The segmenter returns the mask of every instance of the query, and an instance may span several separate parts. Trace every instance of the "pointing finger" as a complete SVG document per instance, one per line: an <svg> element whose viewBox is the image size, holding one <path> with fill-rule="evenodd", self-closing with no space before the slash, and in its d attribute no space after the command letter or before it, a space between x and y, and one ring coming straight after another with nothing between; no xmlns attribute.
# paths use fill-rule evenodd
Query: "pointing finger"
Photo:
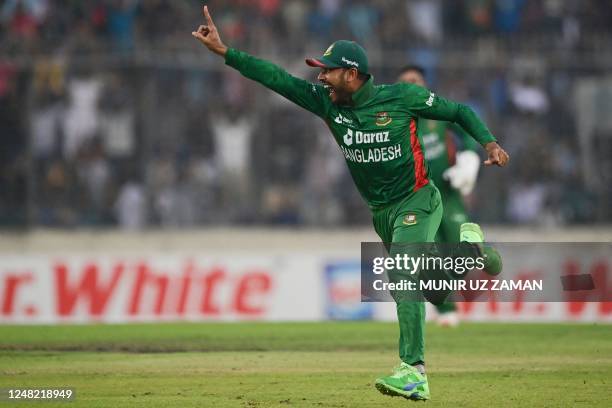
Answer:
<svg viewBox="0 0 612 408"><path fill-rule="evenodd" d="M208 10L208 6L204 6L203 11L205 17L208 25L212 27L214 26L214 24L211 16Z"/></svg>

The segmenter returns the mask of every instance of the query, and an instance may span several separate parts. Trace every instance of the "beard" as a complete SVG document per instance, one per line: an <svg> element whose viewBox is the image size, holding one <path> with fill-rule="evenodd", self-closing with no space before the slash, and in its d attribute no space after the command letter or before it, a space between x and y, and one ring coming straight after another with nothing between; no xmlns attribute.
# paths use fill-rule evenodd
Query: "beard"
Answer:
<svg viewBox="0 0 612 408"><path fill-rule="evenodd" d="M328 84L327 83L327 87L329 94L330 100L335 104L349 104L351 101L351 94L340 87L334 87Z"/></svg>
<svg viewBox="0 0 612 408"><path fill-rule="evenodd" d="M335 100L332 99L332 102L336 104L344 105L348 105L352 104L352 94L348 92L342 91L344 92L340 92L336 91Z"/></svg>

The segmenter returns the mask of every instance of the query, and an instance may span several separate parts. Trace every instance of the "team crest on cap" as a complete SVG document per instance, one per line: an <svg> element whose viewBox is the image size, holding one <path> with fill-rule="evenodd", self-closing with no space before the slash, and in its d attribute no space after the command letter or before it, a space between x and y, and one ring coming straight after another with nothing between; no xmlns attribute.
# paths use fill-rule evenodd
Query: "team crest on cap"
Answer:
<svg viewBox="0 0 612 408"><path fill-rule="evenodd" d="M392 119L387 112L380 112L376 114L376 120L375 122L377 126L385 126L392 122Z"/></svg>
<svg viewBox="0 0 612 408"><path fill-rule="evenodd" d="M325 57L331 55L334 45L333 43L332 45L330 45L323 55Z"/></svg>

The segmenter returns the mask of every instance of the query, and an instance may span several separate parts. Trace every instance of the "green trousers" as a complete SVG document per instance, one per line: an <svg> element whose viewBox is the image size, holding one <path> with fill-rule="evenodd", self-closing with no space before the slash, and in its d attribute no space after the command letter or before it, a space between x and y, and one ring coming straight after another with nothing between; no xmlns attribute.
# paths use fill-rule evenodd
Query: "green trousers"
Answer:
<svg viewBox="0 0 612 408"><path fill-rule="evenodd" d="M459 242L460 228L463 223L469 222L462 197L459 191L454 189L446 184L444 184L438 187L443 201L444 211L440 225L435 238L437 243L454 243ZM449 301L435 307L439 313L446 313L456 311L456 306L454 302Z"/></svg>
<svg viewBox="0 0 612 408"><path fill-rule="evenodd" d="M442 219L443 211L441 196L438 190L432 182L402 200L380 209L373 210L373 221L376 232L385 244L402 243L422 243L435 242L436 233ZM399 354L402 361L408 364L415 364L424 362L425 302L405 301L394 297L396 301L397 315L400 328L399 349ZM418 257L421 252L418 248L414 247L412 256ZM394 248L391 244L388 251L391 257L395 256ZM401 278L390 275L388 280L392 281ZM402 278L410 278L408 275Z"/></svg>

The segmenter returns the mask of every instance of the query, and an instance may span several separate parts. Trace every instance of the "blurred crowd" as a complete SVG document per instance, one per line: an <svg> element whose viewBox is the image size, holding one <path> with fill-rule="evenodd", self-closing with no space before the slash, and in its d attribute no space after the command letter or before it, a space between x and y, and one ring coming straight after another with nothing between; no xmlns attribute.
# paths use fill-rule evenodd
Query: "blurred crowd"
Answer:
<svg viewBox="0 0 612 408"><path fill-rule="evenodd" d="M0 226L100 227L109 226L137 229L151 226L250 225L369 225L368 211L353 186L343 160L325 125L318 119L243 78L201 48L189 33L202 21L200 0L3 0L0 7ZM304 66L303 57L320 54L334 39L353 39L366 46L377 83L393 82L400 67L410 62L425 66L430 87L442 95L471 105L485 120L513 158L508 170L483 170L476 192L466 199L475 219L485 222L548 225L611 222L612 175L612 128L591 126L594 151L585 157L574 95L578 83L585 78L606 79L612 47L612 0L210 0L208 4L225 43L278 62L296 75L314 80L316 73ZM598 182L587 182L586 166L597 161Z"/></svg>

